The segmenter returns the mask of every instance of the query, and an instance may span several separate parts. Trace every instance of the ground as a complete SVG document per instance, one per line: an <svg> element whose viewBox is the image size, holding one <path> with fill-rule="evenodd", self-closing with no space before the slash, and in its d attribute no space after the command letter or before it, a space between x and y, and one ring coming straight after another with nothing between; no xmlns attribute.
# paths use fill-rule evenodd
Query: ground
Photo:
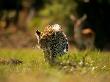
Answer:
<svg viewBox="0 0 110 82"><path fill-rule="evenodd" d="M42 50L33 48L34 49L0 49L0 57L3 58L7 59L11 58L15 58L22 61L22 63L18 64L8 63L10 64L5 64L1 63L0 66L0 82L90 82L109 82L110 80L110 53L108 52L102 52L95 50L97 51L89 51L75 52L72 50L71 49L68 53L61 57L58 57L57 60L58 62L59 60L60 64L55 66L51 66L46 62L45 62Z"/></svg>

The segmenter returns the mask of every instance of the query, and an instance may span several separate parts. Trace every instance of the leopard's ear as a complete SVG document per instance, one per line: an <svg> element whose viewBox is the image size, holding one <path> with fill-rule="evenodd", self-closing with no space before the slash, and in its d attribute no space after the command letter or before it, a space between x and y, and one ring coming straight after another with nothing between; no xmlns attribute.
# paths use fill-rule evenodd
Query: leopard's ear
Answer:
<svg viewBox="0 0 110 82"><path fill-rule="evenodd" d="M42 33L38 30L36 30L36 33L39 37L41 34Z"/></svg>
<svg viewBox="0 0 110 82"><path fill-rule="evenodd" d="M39 44L39 41L41 36L41 32L38 30L36 30L35 36L36 36L38 44Z"/></svg>

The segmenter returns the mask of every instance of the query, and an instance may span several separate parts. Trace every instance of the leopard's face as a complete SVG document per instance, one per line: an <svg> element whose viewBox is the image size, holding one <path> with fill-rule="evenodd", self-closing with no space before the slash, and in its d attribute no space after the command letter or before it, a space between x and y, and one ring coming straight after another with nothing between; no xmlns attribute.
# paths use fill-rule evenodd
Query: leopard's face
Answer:
<svg viewBox="0 0 110 82"><path fill-rule="evenodd" d="M44 32L42 32L36 31L36 34L35 34L37 38L38 42L38 46L39 45L42 50L43 48L44 54L44 55L49 56L50 58L50 55L52 59L53 58L57 56L57 55L61 55L65 54L68 50L68 41L66 36L62 30L60 25L57 24L49 26L44 29Z"/></svg>

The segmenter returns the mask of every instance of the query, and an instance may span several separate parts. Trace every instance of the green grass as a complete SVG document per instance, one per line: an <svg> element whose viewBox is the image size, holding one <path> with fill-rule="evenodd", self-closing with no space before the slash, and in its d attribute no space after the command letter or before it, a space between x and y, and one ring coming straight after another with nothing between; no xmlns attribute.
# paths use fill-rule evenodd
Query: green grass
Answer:
<svg viewBox="0 0 110 82"><path fill-rule="evenodd" d="M44 58L42 50L38 49L0 49L0 57L6 58L15 58L23 61L23 63L18 65L10 64L0 64L0 82L90 82L109 82L110 80L110 53L106 52L92 51L88 51L76 52L72 50L71 49L68 53L61 57L59 57L58 56L57 61L61 63L59 65L51 66L44 60Z"/></svg>

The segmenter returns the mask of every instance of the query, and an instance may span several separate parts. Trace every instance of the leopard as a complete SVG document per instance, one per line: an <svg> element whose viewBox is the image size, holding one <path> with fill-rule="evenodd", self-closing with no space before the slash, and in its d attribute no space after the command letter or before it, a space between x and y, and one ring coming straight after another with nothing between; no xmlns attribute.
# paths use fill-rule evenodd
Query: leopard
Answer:
<svg viewBox="0 0 110 82"><path fill-rule="evenodd" d="M43 32L41 32L38 30L37 29L35 35L37 39L37 43L39 47L43 50L44 54L44 56L45 60L49 62L51 64L57 63L56 62L55 60L57 56L61 56L67 53L68 51L68 41L67 37L62 28L61 25L57 24L52 24L54 25L49 25L45 27Z"/></svg>

